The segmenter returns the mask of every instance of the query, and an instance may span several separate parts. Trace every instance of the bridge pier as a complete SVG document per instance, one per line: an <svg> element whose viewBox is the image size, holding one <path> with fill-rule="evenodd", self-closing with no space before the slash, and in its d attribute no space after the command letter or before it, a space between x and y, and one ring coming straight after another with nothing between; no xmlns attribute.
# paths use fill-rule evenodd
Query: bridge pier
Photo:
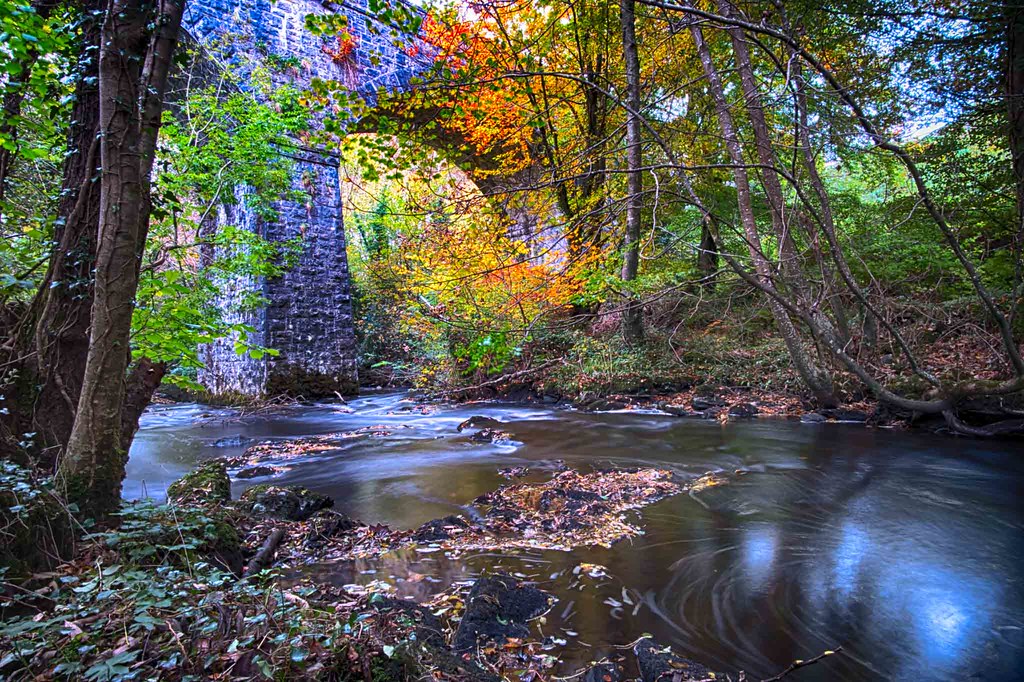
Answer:
<svg viewBox="0 0 1024 682"><path fill-rule="evenodd" d="M297 238L301 248L296 264L279 277L250 280L224 280L219 303L230 322L241 322L255 329L249 336L249 343L278 350L276 357L269 354L256 358L235 352L236 338L222 339L203 348L200 356L206 367L199 372L198 381L213 394L234 393L259 396L289 395L310 398L354 394L358 391L357 350L352 315L351 295L339 185L339 161L337 156L318 150L297 148L282 151L293 159L295 188L309 196L308 202L285 200L275 203L276 220L263 221L247 210L242 202L222 207L215 219L255 231L269 241L282 243ZM256 311L239 312L237 308L244 290L260 289L267 304ZM216 229L215 224L203 228Z"/></svg>

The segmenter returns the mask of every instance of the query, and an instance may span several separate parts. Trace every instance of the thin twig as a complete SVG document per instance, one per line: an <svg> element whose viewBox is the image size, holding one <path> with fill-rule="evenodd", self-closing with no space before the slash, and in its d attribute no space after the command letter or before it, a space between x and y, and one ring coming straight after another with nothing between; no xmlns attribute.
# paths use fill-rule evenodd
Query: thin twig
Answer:
<svg viewBox="0 0 1024 682"><path fill-rule="evenodd" d="M831 655L842 651L842 646L838 646L833 650L827 650L811 659L801 660L797 660L790 664L790 666L775 676L762 680L762 682L776 682L796 670L816 663Z"/></svg>

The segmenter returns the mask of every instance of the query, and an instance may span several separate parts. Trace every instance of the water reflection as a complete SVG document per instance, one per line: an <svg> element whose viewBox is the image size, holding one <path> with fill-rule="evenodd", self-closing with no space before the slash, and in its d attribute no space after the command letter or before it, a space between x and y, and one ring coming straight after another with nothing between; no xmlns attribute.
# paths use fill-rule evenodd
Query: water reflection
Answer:
<svg viewBox="0 0 1024 682"><path fill-rule="evenodd" d="M483 554L453 562L438 554L402 553L381 562L345 562L315 569L338 584L384 579L404 594L423 599L448 584L499 568L528 575L561 598L545 627L554 633L577 632L561 654L569 666L650 632L686 654L724 670L746 669L751 677L769 677L792 661L843 644L844 656L799 672L799 680L1016 680L1024 663L1024 508L1024 465L1010 446L844 426L759 421L724 426L649 415L590 415L553 410L471 406L425 415L403 413L397 397L377 396L353 401L350 415L326 406L297 409L270 421L199 426L192 421L202 408L178 406L147 414L129 464L128 495L155 494L196 460L237 451L207 447L215 439L239 433L254 438L306 435L384 424L392 436L352 440L313 460L292 461L283 482L304 484L333 496L342 510L365 521L408 527L464 509L476 496L503 483L495 471L502 466L528 466L543 473L559 466L654 465L696 474L709 470L740 471L731 485L664 501L643 511L646 536L611 548L503 556ZM509 421L506 429L525 445L518 448L470 445L454 427L473 413ZM582 560L607 566L610 580L576 587L570 570Z"/></svg>

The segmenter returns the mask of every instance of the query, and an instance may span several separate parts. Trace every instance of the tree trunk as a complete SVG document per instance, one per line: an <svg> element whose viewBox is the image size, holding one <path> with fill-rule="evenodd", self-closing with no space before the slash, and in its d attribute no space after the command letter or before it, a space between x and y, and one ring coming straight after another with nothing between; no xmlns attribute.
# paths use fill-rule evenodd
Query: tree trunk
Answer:
<svg viewBox="0 0 1024 682"><path fill-rule="evenodd" d="M167 370L166 363L156 363L144 357L138 360L130 371L126 384L126 392L121 422L121 441L126 452L138 429L140 417L150 402L154 393L159 386Z"/></svg>
<svg viewBox="0 0 1024 682"><path fill-rule="evenodd" d="M620 16L626 72L627 91L626 102L628 107L626 127L627 159L627 184L626 219L624 243L624 257L621 278L627 285L636 279L638 274L642 202L642 162L640 106L640 68L635 29L635 0L620 0ZM635 294L627 291L622 323L622 331L627 344L639 343L643 338L642 303L637 300Z"/></svg>
<svg viewBox="0 0 1024 682"><path fill-rule="evenodd" d="M712 224L712 219L706 215L701 224L701 236L697 258L697 270L702 276L701 284L710 290L714 290L719 266L719 259L714 234L714 228Z"/></svg>
<svg viewBox="0 0 1024 682"><path fill-rule="evenodd" d="M699 25L691 23L690 28L715 106L721 129L733 168L733 176L736 187L739 214L749 253L759 280L763 285L775 290L771 265L763 252L752 204L750 183L740 142L724 92L723 84ZM793 322L785 308L776 299L769 297L768 303L778 330L786 345L795 368L818 402L825 406L837 405L830 378L816 365L805 347Z"/></svg>
<svg viewBox="0 0 1024 682"><path fill-rule="evenodd" d="M87 355L96 231L99 217L98 72L97 56L101 20L95 17L103 8L101 0L91 0L81 9L84 17L80 42L82 55L68 135L68 153L64 163L62 187L54 230L54 244L46 274L35 298L12 331L12 363L7 371L17 375L17 390L21 400L3 424L11 433L35 432L35 447L31 454L37 466L53 472L59 452L66 446L71 431Z"/></svg>
<svg viewBox="0 0 1024 682"><path fill-rule="evenodd" d="M131 321L139 274L139 260L148 230L150 174L170 61L177 39L183 6L168 0L155 7L141 0L113 0L103 24L100 59L101 185L97 256L90 342L79 404L67 449L59 468L59 478L70 501L77 503L84 514L104 521L118 508L129 442L125 442L124 410Z"/></svg>
<svg viewBox="0 0 1024 682"><path fill-rule="evenodd" d="M1019 0L1004 0L1003 5L1005 21L1005 90L1007 105L1009 144L1016 190L1017 212L1017 230L1015 243L1018 295L1020 287L1024 284L1024 213L1024 7ZM1011 317L1015 316L1019 299L1012 302Z"/></svg>

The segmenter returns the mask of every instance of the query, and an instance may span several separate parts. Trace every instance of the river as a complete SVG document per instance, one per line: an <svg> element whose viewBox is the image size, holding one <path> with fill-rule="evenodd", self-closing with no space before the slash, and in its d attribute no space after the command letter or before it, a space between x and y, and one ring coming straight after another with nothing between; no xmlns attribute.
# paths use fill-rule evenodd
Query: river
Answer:
<svg viewBox="0 0 1024 682"><path fill-rule="evenodd" d="M1013 442L987 442L838 424L803 424L771 418L723 424L638 412L584 413L553 407L486 404L441 407L424 415L400 394L360 396L347 404L293 407L267 418L234 420L230 412L192 404L154 407L145 414L129 460L124 497L163 496L166 485L203 459L240 453L247 446L211 447L216 440L239 435L256 440L314 435L380 425L392 433L348 440L336 450L289 461L274 483L303 485L334 497L337 509L363 521L407 528L452 513L473 514L472 499L507 482L496 473L500 467L527 466L536 480L563 466L653 466L695 475L710 471L732 472L730 484L661 501L639 512L645 536L604 549L469 556L453 562L442 555L407 552L382 561L313 566L318 577L340 584L385 580L404 594L422 598L456 581L499 569L527 576L559 598L544 628L560 640L554 651L570 666L613 651L645 633L712 668L732 672L743 668L751 679L772 676L792 662L842 645L842 654L792 674L793 680L1024 680L1024 452ZM516 445L473 444L455 427L473 414L500 419ZM571 569L583 561L605 566L609 577L580 587ZM232 483L236 496L247 485L268 479Z"/></svg>

